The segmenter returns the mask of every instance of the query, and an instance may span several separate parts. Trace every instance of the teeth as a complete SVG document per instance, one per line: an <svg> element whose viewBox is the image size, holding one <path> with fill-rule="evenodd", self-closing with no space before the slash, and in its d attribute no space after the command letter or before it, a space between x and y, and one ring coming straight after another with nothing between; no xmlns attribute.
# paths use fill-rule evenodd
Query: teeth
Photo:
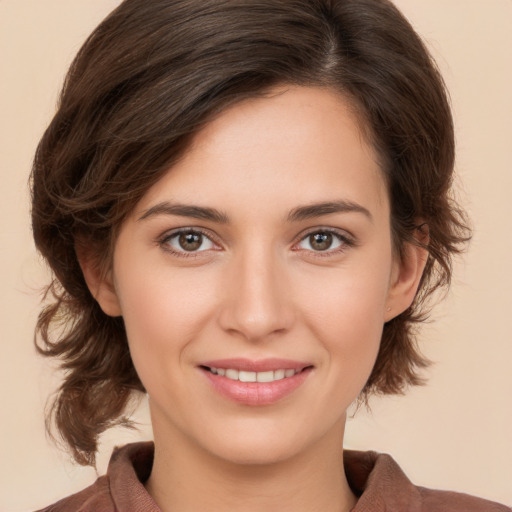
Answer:
<svg viewBox="0 0 512 512"><path fill-rule="evenodd" d="M238 379L242 382L256 382L256 372L244 371L239 371Z"/></svg>
<svg viewBox="0 0 512 512"><path fill-rule="evenodd" d="M257 382L273 382L274 380L274 371L268 371L264 372L258 372L256 376L257 378Z"/></svg>
<svg viewBox="0 0 512 512"><path fill-rule="evenodd" d="M285 371L284 369L282 370L278 370L274 371L274 379L276 380L280 380L284 378L285 376Z"/></svg>
<svg viewBox="0 0 512 512"><path fill-rule="evenodd" d="M226 369L226 371L225 376L230 379L235 380L239 380L239 371L235 369Z"/></svg>
<svg viewBox="0 0 512 512"><path fill-rule="evenodd" d="M209 367L210 371L214 374L220 375L232 380L238 380L242 382L253 382L268 383L294 376L300 370L288 369L280 369L273 371L255 372L232 369L228 369Z"/></svg>

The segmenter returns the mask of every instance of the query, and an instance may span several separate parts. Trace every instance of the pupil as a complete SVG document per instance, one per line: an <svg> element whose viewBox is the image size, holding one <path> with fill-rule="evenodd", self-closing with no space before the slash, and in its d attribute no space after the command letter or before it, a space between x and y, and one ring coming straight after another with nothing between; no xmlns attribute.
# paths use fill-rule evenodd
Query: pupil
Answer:
<svg viewBox="0 0 512 512"><path fill-rule="evenodd" d="M179 237L179 241L180 247L186 251L192 251L196 250L201 246L202 242L202 235L197 233L182 233Z"/></svg>
<svg viewBox="0 0 512 512"><path fill-rule="evenodd" d="M328 233L317 233L310 236L310 240L311 246L314 250L324 250L329 249L332 244L333 239L332 234Z"/></svg>

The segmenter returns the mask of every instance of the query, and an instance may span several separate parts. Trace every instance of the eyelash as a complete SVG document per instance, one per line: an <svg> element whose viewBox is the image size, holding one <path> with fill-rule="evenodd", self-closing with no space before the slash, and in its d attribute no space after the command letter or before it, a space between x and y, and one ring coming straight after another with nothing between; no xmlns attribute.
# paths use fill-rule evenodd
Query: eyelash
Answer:
<svg viewBox="0 0 512 512"><path fill-rule="evenodd" d="M306 251L314 255L314 257L327 257L339 254L347 250L348 248L356 246L356 241L345 232L341 232L332 228L320 228L313 229L301 234L293 245L292 250L297 251ZM197 234L202 236L215 246L220 247L212 234L200 228L195 227L193 228L182 228L164 234L157 242L161 248L175 256L182 258L196 258L200 253L209 251L213 249L209 249L198 251L175 250L170 246L170 241L184 234ZM338 248L323 250L305 249L297 248L298 244L307 240L311 235L319 234L332 235L340 244Z"/></svg>
<svg viewBox="0 0 512 512"><path fill-rule="evenodd" d="M317 257L329 257L334 255L338 255L344 252L348 249L357 245L356 240L345 232L337 230L333 228L325 228L319 227L311 229L299 236L297 242L294 243L294 251L306 251ZM313 249L305 249L295 248L297 245L306 240L311 236L317 234L332 235L340 243L339 247L332 249L329 248L324 251L316 251Z"/></svg>
<svg viewBox="0 0 512 512"><path fill-rule="evenodd" d="M197 251L176 250L170 246L170 242L174 239L184 234L190 234L201 235L213 245L218 247L219 245L215 240L211 233L196 227L192 228L182 228L166 233L157 241L159 246L165 251L170 253L174 256L185 258L193 258L198 257L199 254L207 250ZM216 251L220 249L212 249Z"/></svg>

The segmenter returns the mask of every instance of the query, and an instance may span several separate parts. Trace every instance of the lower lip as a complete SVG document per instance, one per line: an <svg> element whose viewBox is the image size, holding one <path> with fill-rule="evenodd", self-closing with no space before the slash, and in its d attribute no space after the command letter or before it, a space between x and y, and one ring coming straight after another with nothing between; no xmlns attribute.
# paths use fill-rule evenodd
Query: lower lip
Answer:
<svg viewBox="0 0 512 512"><path fill-rule="evenodd" d="M246 405L255 406L271 405L289 395L304 383L312 368L307 368L291 377L287 377L270 383L248 382L243 382L215 374L205 369L201 369L216 391L222 395L238 403Z"/></svg>

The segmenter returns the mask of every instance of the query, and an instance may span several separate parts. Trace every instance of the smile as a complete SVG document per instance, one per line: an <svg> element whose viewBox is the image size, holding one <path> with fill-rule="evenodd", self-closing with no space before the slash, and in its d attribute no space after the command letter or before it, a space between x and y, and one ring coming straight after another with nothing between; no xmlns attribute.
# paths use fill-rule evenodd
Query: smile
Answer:
<svg viewBox="0 0 512 512"><path fill-rule="evenodd" d="M250 382L269 383L291 377L300 372L302 370L288 369L281 369L257 372L253 371L246 371L229 368L222 368L208 367L207 369L212 373L221 376L223 376L229 379L242 382Z"/></svg>
<svg viewBox="0 0 512 512"><path fill-rule="evenodd" d="M202 363L199 366L207 380L215 391L224 397L240 404L251 406L264 406L276 403L293 393L304 384L314 367L310 364L282 359L268 359L256 361L240 358L211 361Z"/></svg>

